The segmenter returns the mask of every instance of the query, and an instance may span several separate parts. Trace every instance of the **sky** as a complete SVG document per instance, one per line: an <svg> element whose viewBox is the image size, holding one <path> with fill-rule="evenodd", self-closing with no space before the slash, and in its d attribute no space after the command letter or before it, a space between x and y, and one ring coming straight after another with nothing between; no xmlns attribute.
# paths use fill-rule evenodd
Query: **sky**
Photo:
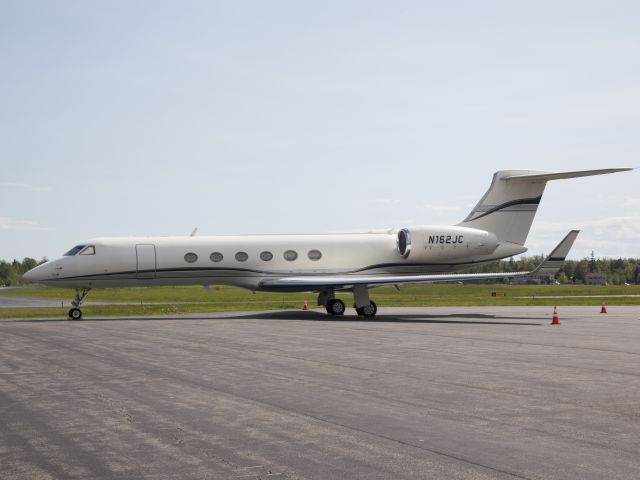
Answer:
<svg viewBox="0 0 640 480"><path fill-rule="evenodd" d="M633 1L435 1L233 1L108 1L0 1L0 259L56 257L86 239L99 236L187 235L197 226L199 235L352 231L432 224L455 224L463 219L488 188L493 172L506 168L558 171L640 166L640 3ZM640 169L627 173L549 182L527 243L530 254L548 253L571 228L582 231L569 257L640 257Z"/></svg>

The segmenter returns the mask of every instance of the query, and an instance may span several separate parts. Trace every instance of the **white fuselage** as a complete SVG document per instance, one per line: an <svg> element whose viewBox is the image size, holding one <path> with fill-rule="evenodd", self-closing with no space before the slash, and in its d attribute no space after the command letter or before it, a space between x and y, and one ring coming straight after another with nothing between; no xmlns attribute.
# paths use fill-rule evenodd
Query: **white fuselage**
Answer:
<svg viewBox="0 0 640 480"><path fill-rule="evenodd" d="M82 246L94 246L90 254L80 252L51 261L32 271L32 278L41 283L63 287L93 288L163 285L232 285L255 290L268 289L260 285L264 279L292 276L313 276L335 274L355 276L370 275L414 275L418 273L450 272L480 262L485 262L522 253L527 248L511 244L499 244L494 234L471 228L451 226L421 226L404 229L411 232L411 251L404 256L399 253L398 230L379 232L344 234L163 237L127 237L97 238L84 242Z"/></svg>
<svg viewBox="0 0 640 480"><path fill-rule="evenodd" d="M378 307L369 297L368 289L383 285L478 280L530 275L539 272L555 274L579 232L573 229L536 270L519 272L451 273L477 264L518 255L527 251L524 245L548 181L612 173L627 170L618 168L557 173L526 170L505 170L494 173L490 187L465 219L454 226L420 226L369 233L220 236L95 238L75 247L58 259L36 267L22 276L29 281L77 289L68 317L76 320L82 317L80 306L92 288L166 285L231 285L253 290L318 292L317 304L324 306L331 315L344 315L346 304L334 294L339 290L353 292L353 303L357 314L369 318L375 316Z"/></svg>

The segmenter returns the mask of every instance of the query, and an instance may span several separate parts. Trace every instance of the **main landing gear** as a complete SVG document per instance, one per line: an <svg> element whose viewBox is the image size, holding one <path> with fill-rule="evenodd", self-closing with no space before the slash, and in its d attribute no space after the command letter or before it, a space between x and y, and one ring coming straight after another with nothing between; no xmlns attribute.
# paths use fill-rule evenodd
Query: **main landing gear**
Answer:
<svg viewBox="0 0 640 480"><path fill-rule="evenodd" d="M358 315L365 318L374 318L377 312L377 304L369 299L368 290L367 286L358 286L353 288L354 298L354 307ZM329 315L336 316L340 316L344 315L346 308L345 304L342 300L335 298L335 292L332 290L327 290L320 293L318 299L318 305L324 305Z"/></svg>
<svg viewBox="0 0 640 480"><path fill-rule="evenodd" d="M88 289L75 289L75 298L71 303L73 307L68 312L69 319L74 320L80 320L82 317L82 312L79 308L88 294L91 289L87 288Z"/></svg>
<svg viewBox="0 0 640 480"><path fill-rule="evenodd" d="M354 306L358 315L367 318L374 318L377 312L377 307L376 303L370 300L369 296L368 285L358 285L353 287L354 302Z"/></svg>
<svg viewBox="0 0 640 480"><path fill-rule="evenodd" d="M328 313L335 316L339 316L344 315L346 308L345 304L342 300L333 298L333 299L328 300L325 306Z"/></svg>
<svg viewBox="0 0 640 480"><path fill-rule="evenodd" d="M362 307L355 307L357 314L366 318L371 318L375 316L377 312L377 306L375 302L370 300L369 304Z"/></svg>

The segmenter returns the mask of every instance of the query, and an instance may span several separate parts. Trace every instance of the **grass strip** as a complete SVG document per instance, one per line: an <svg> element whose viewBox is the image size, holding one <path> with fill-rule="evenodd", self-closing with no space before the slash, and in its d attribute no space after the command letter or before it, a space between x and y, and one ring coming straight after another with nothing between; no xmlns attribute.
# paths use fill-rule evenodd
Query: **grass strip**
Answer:
<svg viewBox="0 0 640 480"><path fill-rule="evenodd" d="M392 287L384 287L371 290L370 295L379 307L422 306L525 306L586 305L599 306L603 301L608 305L640 305L640 286L530 285L466 285L434 284L402 287L399 291ZM83 305L84 316L135 316L228 311L300 309L306 298L310 307L315 306L315 294L296 293L282 294L263 292L252 293L245 290L227 286L211 287L211 293L198 286L183 287L136 287L125 289L107 289L91 291L89 300L95 302L115 302L111 305ZM0 307L0 318L66 317L73 290L32 286L18 289L0 289L0 296L9 296L56 301L63 303L65 307ZM337 294L349 307L353 301L349 292ZM492 296L492 292L503 292L505 296Z"/></svg>

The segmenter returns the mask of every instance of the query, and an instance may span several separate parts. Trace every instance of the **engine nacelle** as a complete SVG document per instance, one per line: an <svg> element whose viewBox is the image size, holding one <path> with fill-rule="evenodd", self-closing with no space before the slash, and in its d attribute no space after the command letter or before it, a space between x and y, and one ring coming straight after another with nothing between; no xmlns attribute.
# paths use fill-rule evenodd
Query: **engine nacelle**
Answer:
<svg viewBox="0 0 640 480"><path fill-rule="evenodd" d="M417 226L399 230L397 235L396 250L401 257L415 262L432 261L442 262L450 260L461 261L483 255L491 254L498 246L498 241L495 234L482 230L464 227L448 226Z"/></svg>

